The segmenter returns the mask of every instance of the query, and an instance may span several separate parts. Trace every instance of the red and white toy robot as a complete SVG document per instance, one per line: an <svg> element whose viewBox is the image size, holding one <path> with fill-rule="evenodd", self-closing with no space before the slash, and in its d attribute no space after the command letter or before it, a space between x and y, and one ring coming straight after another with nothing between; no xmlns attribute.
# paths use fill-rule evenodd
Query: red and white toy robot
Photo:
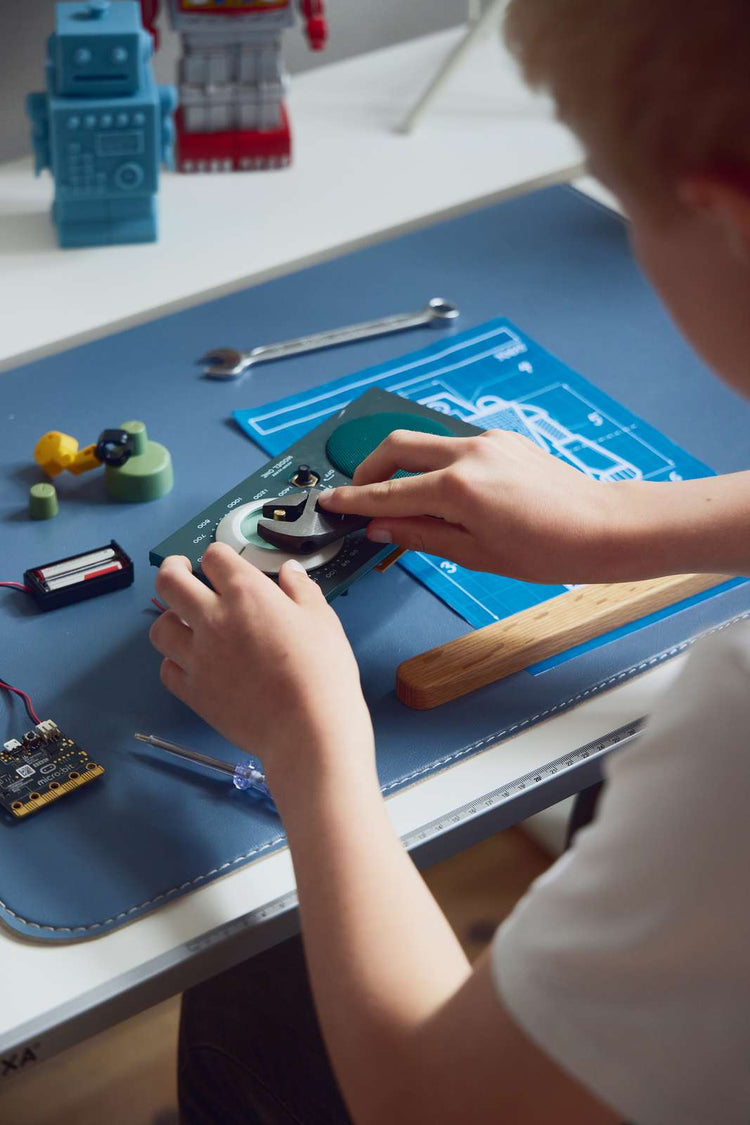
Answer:
<svg viewBox="0 0 750 1125"><path fill-rule="evenodd" d="M179 108L177 112L176 165L182 172L266 169L284 167L290 162L291 145L289 122L284 102L285 76L281 60L281 40L283 31L294 23L294 7L298 3L310 48L321 51L328 35L322 0L168 0L171 27L181 35L183 51L179 66ZM156 40L155 23L161 0L141 0L144 23Z"/></svg>

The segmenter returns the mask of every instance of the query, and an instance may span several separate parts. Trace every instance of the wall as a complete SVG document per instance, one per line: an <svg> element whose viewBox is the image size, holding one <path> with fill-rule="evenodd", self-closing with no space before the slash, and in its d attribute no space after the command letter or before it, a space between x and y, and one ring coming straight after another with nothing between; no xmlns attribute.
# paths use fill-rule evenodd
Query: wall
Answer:
<svg viewBox="0 0 750 1125"><path fill-rule="evenodd" d="M323 54L309 52L298 27L286 36L285 57L290 72L300 71L324 62L345 58L459 23L465 18L466 0L356 0L327 0L330 28L330 45ZM43 63L46 37L53 25L54 0L0 0L0 161L29 152L28 131L23 105L26 92L43 87ZM177 47L174 36L166 32L156 67L159 80L166 83L173 80Z"/></svg>

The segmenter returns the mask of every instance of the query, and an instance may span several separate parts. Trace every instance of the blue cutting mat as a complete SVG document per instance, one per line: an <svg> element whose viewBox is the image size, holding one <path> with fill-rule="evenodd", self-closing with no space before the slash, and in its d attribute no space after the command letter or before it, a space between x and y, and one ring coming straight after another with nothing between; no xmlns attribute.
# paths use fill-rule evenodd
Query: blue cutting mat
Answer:
<svg viewBox="0 0 750 1125"><path fill-rule="evenodd" d="M538 345L512 323L499 318L395 360L254 409L234 411L234 417L243 430L272 457L371 387L379 387L486 429L498 428L518 432L591 478L601 481L676 481L710 475L710 469ZM408 553L400 564L473 626L481 627L564 593L571 586L534 584L468 570L454 563L422 553ZM605 643L601 638L587 647Z"/></svg>

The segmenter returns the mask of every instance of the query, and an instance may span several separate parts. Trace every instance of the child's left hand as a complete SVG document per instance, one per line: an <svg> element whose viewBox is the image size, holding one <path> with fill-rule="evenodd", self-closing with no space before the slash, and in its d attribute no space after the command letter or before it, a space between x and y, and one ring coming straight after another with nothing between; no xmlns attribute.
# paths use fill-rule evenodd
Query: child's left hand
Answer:
<svg viewBox="0 0 750 1125"><path fill-rule="evenodd" d="M149 639L164 657L160 674L164 685L237 747L260 756L272 787L276 773L309 774L346 756L363 751L372 757L373 737L369 714L361 692L357 664L336 614L326 603L319 587L298 564L286 563L281 572L278 585L224 544L211 544L202 558L202 568L213 589L194 577L188 559L174 555L163 562L155 582L158 595L171 607L152 626Z"/></svg>

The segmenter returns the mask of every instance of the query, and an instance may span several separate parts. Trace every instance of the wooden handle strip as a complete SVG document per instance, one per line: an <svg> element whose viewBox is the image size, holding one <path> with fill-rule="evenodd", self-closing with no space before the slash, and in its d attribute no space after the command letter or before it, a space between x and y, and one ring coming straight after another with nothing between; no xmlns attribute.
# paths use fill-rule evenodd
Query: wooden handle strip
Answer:
<svg viewBox="0 0 750 1125"><path fill-rule="evenodd" d="M417 709L429 709L459 697L585 642L727 581L727 575L688 574L624 583L585 586L562 594L539 605L469 633L401 663L397 671L397 696L407 706Z"/></svg>

